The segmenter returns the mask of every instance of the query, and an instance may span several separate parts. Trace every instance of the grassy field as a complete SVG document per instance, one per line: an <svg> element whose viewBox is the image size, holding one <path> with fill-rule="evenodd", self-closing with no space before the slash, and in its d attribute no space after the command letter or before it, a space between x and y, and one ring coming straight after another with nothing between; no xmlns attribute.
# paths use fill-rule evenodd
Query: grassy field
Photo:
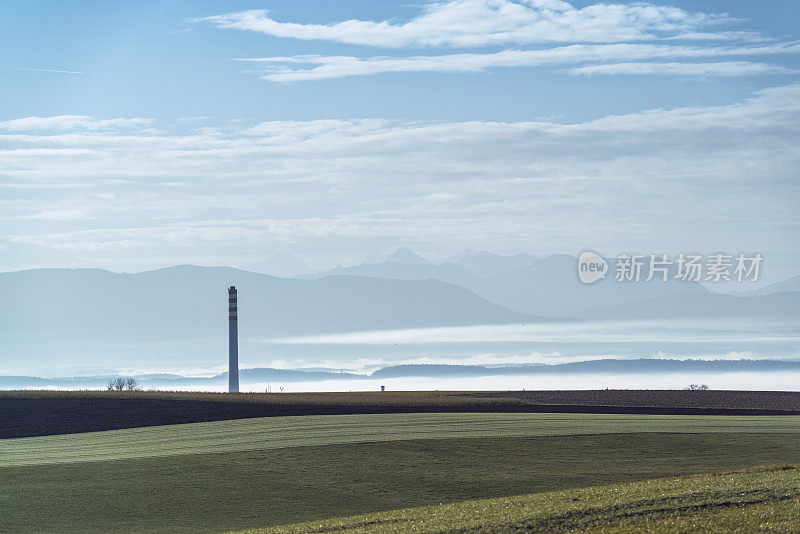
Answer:
<svg viewBox="0 0 800 534"><path fill-rule="evenodd" d="M138 458L214 452L229 452L331 444L441 438L568 435L585 434L650 432L685 433L800 433L800 416L670 416L594 414L462 413L436 413L432 414L376 414L273 417L126 429L100 432L0 440L0 466L23 465Z"/></svg>
<svg viewBox="0 0 800 534"><path fill-rule="evenodd" d="M501 412L508 413L597 413L731 415L763 415L800 414L800 392L720 391L654 391L600 390L596 391L408 392L232 394L214 393L67 391L0 391L0 438L7 438L85 432L150 426L273 416L375 413Z"/></svg>
<svg viewBox="0 0 800 534"><path fill-rule="evenodd" d="M646 481L572 490L408 509L272 528L244 531L250 533L296 534L334 531L353 534L380 532L409 533L422 532L558 532L575 531L600 533L707 532L774 532L797 533L800 514L800 467L777 467L722 474Z"/></svg>
<svg viewBox="0 0 800 534"><path fill-rule="evenodd" d="M496 398L490 393L323 394L319 396L264 395L233 397L228 395L80 392L54 393L0 393L0 425L10 432L40 430L49 435L0 439L0 532L219 532L266 527L475 499L495 498L678 475L724 471L760 465L800 463L800 415L678 415L531 413L554 405L531 405L532 399ZM66 412L15 411L15 407L44 405L64 407L75 418L54 431L46 425ZM791 397L738 397L739 406L772 406L791 407ZM276 416L309 406L321 410L422 412ZM185 424L166 424L182 415L181 405L191 417L203 416L210 405L211 417L227 419ZM571 392L585 402L624 401L623 397L584 396L585 392ZM132 423L132 428L76 433L76 429ZM474 395L478 413L460 413L466 407L457 403ZM270 411L271 417L240 418L253 407ZM731 401L722 396L706 400L710 406ZM159 426L143 426L150 413ZM385 525L405 525L405 520L390 519ZM764 506L786 507L788 501L768 503ZM678 398L661 398L662 403L678 404ZM755 504L742 510L754 514ZM169 406L162 418L157 410Z"/></svg>
<svg viewBox="0 0 800 534"><path fill-rule="evenodd" d="M593 435L411 440L158 457L138 459L0 467L0 532L215 532L253 528L481 498L500 497L675 475L732 470L759 464L800 463L800 434L734 433L670 434L635 433Z"/></svg>

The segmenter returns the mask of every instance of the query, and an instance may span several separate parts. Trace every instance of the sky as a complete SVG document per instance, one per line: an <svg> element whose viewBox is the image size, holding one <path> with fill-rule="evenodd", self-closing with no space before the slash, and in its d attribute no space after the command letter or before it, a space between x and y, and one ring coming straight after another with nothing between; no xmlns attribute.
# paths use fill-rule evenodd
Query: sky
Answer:
<svg viewBox="0 0 800 534"><path fill-rule="evenodd" d="M589 248L611 256L621 253L762 253L764 281L775 282L800 273L800 150L800 3L794 1L565 2L558 0L450 0L410 3L375 1L142 1L136 2L7 0L0 5L0 272L38 267L98 267L131 272L177 264L225 265L260 271L271 256L290 252L316 269L351 263L404 246L438 260L468 249L505 253L576 253Z"/></svg>

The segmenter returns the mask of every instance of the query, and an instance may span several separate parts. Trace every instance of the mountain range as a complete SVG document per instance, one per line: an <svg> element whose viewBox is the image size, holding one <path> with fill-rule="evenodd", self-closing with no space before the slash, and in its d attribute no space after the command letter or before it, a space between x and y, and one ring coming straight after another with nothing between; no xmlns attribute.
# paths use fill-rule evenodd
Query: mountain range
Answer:
<svg viewBox="0 0 800 534"><path fill-rule="evenodd" d="M356 276L411 280L433 279L458 285L492 302L525 314L557 318L603 319L674 318L693 316L721 317L774 316L798 316L800 310L800 276L756 291L733 295L723 295L712 292L699 282L676 280L674 266L669 269L667 282L657 277L645 282L650 263L645 259L642 268L642 280L637 282L618 282L614 280L616 261L607 257L610 272L604 279L589 285L581 283L576 275L577 258L566 254L556 254L541 258L529 255L504 256L483 252L462 255L457 261L434 263L403 247L381 262L368 262L348 267L341 267L305 276L310 279L343 274ZM786 293L779 297L760 299L749 299L775 293Z"/></svg>
<svg viewBox="0 0 800 534"><path fill-rule="evenodd" d="M0 274L0 293L5 303L0 309L0 334L6 341L49 338L118 342L142 340L162 340L179 337L202 336L225 323L227 315L227 286L236 285L239 291L240 329L252 336L281 336L348 331L514 323L537 319L488 301L461 287L434 279L407 280L339 275L310 280L281 278L225 267L177 266L134 274L121 274L95 269L40 269Z"/></svg>
<svg viewBox="0 0 800 534"><path fill-rule="evenodd" d="M405 345L401 350L330 347L316 351L312 346L285 344L278 349L273 345L287 338L366 331L532 323L554 321L626 321L699 318L793 320L800 318L800 291L795 291L799 277L751 293L734 295L716 293L695 282L668 281L616 282L611 275L589 286L578 281L576 257L554 254L541 259L528 255L504 256L480 252L436 264L404 248L381 260L296 278L283 278L226 267L177 266L132 274L93 269L39 269L0 273L0 360L10 372L32 369L64 369L91 365L96 362L115 367L175 368L158 365L164 358L181 369L207 367L226 351L227 286L236 285L239 290L239 329L249 357L271 362L276 358L343 364L353 358L389 360L401 355L405 358L424 356L426 349ZM752 351L750 346L730 345L722 351ZM460 353L455 345L446 350L456 359ZM36 361L40 367L28 366L27 361ZM614 260L608 260L613 274Z"/></svg>
<svg viewBox="0 0 800 534"><path fill-rule="evenodd" d="M178 266L132 274L92 269L40 269L0 273L0 333L6 341L47 338L119 341L199 336L225 321L226 286L235 285L239 288L240 325L252 335L275 337L355 331L534 322L558 318L614 320L695 317L800 317L800 292L794 291L798 277L755 294L735 295L713 293L697 282L667 281L615 282L612 275L591 285L581 284L576 275L576 258L561 253L541 259L526 255L504 256L482 253L466 255L458 261L435 264L407 249L400 249L380 263L367 263L294 279L282 278L226 267ZM614 260L608 260L613 274Z"/></svg>
<svg viewBox="0 0 800 534"><path fill-rule="evenodd" d="M539 364L516 366L443 365L402 365L383 367L369 374L345 372L261 368L240 369L240 380L243 385L271 383L277 391L280 384L311 382L327 380L355 380L411 378L453 378L558 374L563 375L611 373L615 374L696 373L777 372L800 372L800 361L756 360L736 360L616 359L604 359L557 364ZM39 389L52 388L92 389L103 388L117 375L83 376L48 378L28 376L0 376L0 389L33 388ZM208 377L188 377L172 374L154 374L134 375L142 388L203 388L227 385L227 372Z"/></svg>

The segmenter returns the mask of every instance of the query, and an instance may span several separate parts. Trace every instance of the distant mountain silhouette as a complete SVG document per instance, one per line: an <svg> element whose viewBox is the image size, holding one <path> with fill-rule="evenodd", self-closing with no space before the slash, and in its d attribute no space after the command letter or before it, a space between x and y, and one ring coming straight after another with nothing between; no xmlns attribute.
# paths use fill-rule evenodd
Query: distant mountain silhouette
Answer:
<svg viewBox="0 0 800 534"><path fill-rule="evenodd" d="M391 366L376 370L371 375L311 370L304 371L266 368L240 369L240 378L243 384L261 384L269 381L277 388L280 384L329 380L351 380L425 377L430 378L451 378L555 374L563 375L578 374L717 373L748 372L800 372L800 361L760 360L703 360L643 359L605 359L549 365L540 364L501 366L428 364ZM44 378L28 376L0 376L0 389L21 388L104 388L114 375ZM135 375L143 388L174 388L222 386L227 385L227 372L210 377L202 378L163 374Z"/></svg>
<svg viewBox="0 0 800 534"><path fill-rule="evenodd" d="M382 378L411 377L451 377L544 374L586 374L603 373L628 374L632 373L699 372L750 372L793 371L800 372L800 361L760 360L700 360L656 359L643 358L639 359L604 359L558 364L535 364L524 366L509 366L491 367L475 365L444 365L436 364L402 365L385 367L372 373L371 377Z"/></svg>
<svg viewBox="0 0 800 534"><path fill-rule="evenodd" d="M416 264L384 262L380 263L366 263L348 267L338 266L331 270L301 277L308 279L316 279L333 275L365 276L370 277L403 280L437 280L466 287L474 285L473 276L465 269L454 263L432 264Z"/></svg>
<svg viewBox="0 0 800 534"><path fill-rule="evenodd" d="M783 281L749 292L756 295L765 295L773 293L789 291L800 291L800 274Z"/></svg>
<svg viewBox="0 0 800 534"><path fill-rule="evenodd" d="M505 256L482 251L475 253L466 253L457 260L457 265L465 269L476 278L487 278L531 267L542 258L527 254L519 254L511 256Z"/></svg>
<svg viewBox="0 0 800 534"><path fill-rule="evenodd" d="M509 308L526 313L556 317L576 317L593 308L632 302L679 292L707 292L699 283L677 281L670 276L666 282L656 279L646 282L649 262L642 267L643 278L638 282L618 282L614 281L615 261L609 258L609 272L605 279L589 285L581 283L577 276L577 260L573 255L555 254L536 262L531 268L526 268L484 279L476 279L474 284L464 286L485 298Z"/></svg>
<svg viewBox="0 0 800 534"><path fill-rule="evenodd" d="M447 262L440 264L435 264L416 254L408 248L403 247L394 252L381 262L369 262L347 267L339 265L333 269L304 276L299 278L316 279L333 275L341 275L362 276L403 280L437 280L458 285L466 288L472 284L473 275L466 269L452 262Z"/></svg>
<svg viewBox="0 0 800 534"><path fill-rule="evenodd" d="M385 259L384 263L389 263L413 265L431 265L431 262L423 257L415 253L406 247L401 247Z"/></svg>
<svg viewBox="0 0 800 534"><path fill-rule="evenodd" d="M525 322L533 318L490 302L461 287L436 280L400 280L347 276L330 276L315 280L284 279L225 267L178 266L135 274L120 274L94 269L40 269L0 274L0 294L5 299L0 311L0 339L28 343L32 340L106 341L119 343L134 340L158 340L207 336L209 332L225 332L227 327L227 286L236 285L239 290L240 333L252 336L281 336L366 330Z"/></svg>
<svg viewBox="0 0 800 534"><path fill-rule="evenodd" d="M409 280L436 279L461 286L490 301L521 313L552 317L579 317L596 308L634 302L669 295L674 293L709 292L700 283L674 280L674 267L666 282L657 277L647 283L649 261L643 262L641 282L615 282L615 261L609 258L609 272L605 279L590 285L581 283L577 276L577 260L574 256L563 254L552 255L540 260L530 255L502 256L485 252L464 255L457 263L447 262L436 265L425 260L403 263L386 261L381 263L366 263L349 267L341 267L306 277L315 278L333 274L340 274ZM417 256L407 249L402 249L396 253L400 257Z"/></svg>
<svg viewBox="0 0 800 534"><path fill-rule="evenodd" d="M534 369L541 370L550 366L540 365L505 367L489 367L477 365L426 364L412 364L391 366L376 370L370 375L374 378L421 377L469 377L514 374L526 374Z"/></svg>
<svg viewBox="0 0 800 534"><path fill-rule="evenodd" d="M448 261L436 264L416 254L406 247L397 250L383 261L369 262L347 267L338 266L333 269L305 276L302 278L319 278L327 275L342 274L413 280L426 279L435 279L459 285L467 288L479 285L475 279L501 275L533 266L540 259L532 255L522 254L511 256L504 256L487 252L468 253L461 256L456 262Z"/></svg>
<svg viewBox="0 0 800 534"><path fill-rule="evenodd" d="M242 383L280 382L286 383L342 379L358 379L364 376L358 374L311 370L305 371L265 368L240 369L240 379ZM0 389L25 388L98 388L105 389L109 381L120 375L96 375L88 376L45 378L28 376L0 376ZM164 388L226 386L228 382L227 372L209 377L188 377L172 374L150 374L134 375L143 389L154 388Z"/></svg>

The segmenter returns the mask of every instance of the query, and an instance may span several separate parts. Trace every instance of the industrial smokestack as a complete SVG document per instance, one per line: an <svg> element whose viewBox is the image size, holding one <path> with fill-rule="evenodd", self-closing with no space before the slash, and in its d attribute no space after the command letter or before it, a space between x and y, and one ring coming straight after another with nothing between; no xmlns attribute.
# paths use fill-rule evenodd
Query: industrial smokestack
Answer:
<svg viewBox="0 0 800 534"><path fill-rule="evenodd" d="M229 392L238 394L239 390L238 361L238 331L237 308L237 291L235 286L230 286L228 290L229 300Z"/></svg>

